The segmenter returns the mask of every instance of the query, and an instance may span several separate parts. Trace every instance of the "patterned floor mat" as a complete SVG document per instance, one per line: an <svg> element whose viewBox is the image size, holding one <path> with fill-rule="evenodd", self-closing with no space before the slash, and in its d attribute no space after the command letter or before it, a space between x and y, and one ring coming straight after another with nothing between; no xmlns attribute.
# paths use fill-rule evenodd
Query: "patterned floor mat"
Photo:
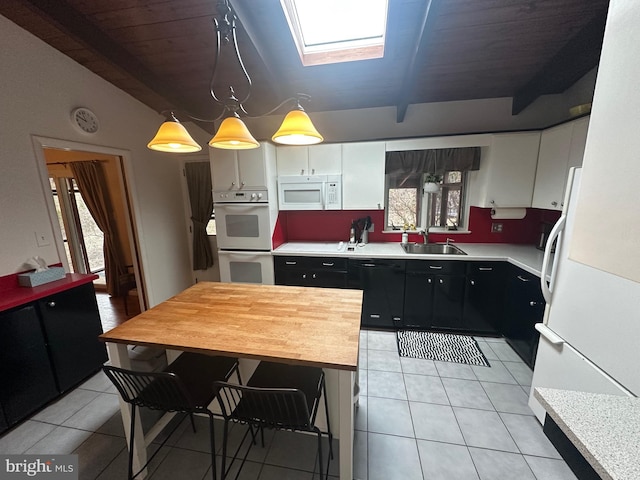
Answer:
<svg viewBox="0 0 640 480"><path fill-rule="evenodd" d="M466 335L407 330L401 330L397 332L398 350L401 357L428 359L473 365L490 366L486 358L480 349L477 342L473 337Z"/></svg>

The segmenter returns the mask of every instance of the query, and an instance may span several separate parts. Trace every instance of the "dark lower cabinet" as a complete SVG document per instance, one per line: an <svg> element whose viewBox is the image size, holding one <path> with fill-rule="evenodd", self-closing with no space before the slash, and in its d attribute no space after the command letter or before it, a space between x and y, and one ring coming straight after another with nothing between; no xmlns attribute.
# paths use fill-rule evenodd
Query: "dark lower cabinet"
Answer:
<svg viewBox="0 0 640 480"><path fill-rule="evenodd" d="M305 286L317 287L346 288L348 279L347 270L348 262L346 258L317 257L277 256L274 258L275 282L278 285Z"/></svg>
<svg viewBox="0 0 640 480"><path fill-rule="evenodd" d="M363 289L363 301L361 321L361 325L367 327L390 328L398 328L402 326L403 316L405 284L405 274L406 262L402 260L375 259L349 259L350 287Z"/></svg>
<svg viewBox="0 0 640 480"><path fill-rule="evenodd" d="M99 370L107 359L105 344L98 340L98 336L103 333L94 290L92 282L71 289L37 301L57 381L60 392L65 392L91 374Z"/></svg>
<svg viewBox="0 0 640 480"><path fill-rule="evenodd" d="M533 368L540 334L535 329L535 324L541 322L544 314L545 302L541 291L540 280L538 276L529 273L515 266L509 265L507 277L504 306L503 334L506 340L529 367Z"/></svg>
<svg viewBox="0 0 640 480"><path fill-rule="evenodd" d="M504 289L505 283L503 262L467 262L466 284L464 297L463 320L464 328L471 332L492 335L496 335L501 332L504 301Z"/></svg>
<svg viewBox="0 0 640 480"><path fill-rule="evenodd" d="M434 292L432 320L431 325L433 329L455 330L457 331L464 330L463 317L463 308L465 281L465 274L451 274L449 275L437 275L434 281ZM456 267L464 265L461 262Z"/></svg>
<svg viewBox="0 0 640 480"><path fill-rule="evenodd" d="M403 326L409 328L425 328L449 330L460 330L462 326L462 317L464 293L464 282L465 262L453 261L407 260L404 306L404 317Z"/></svg>
<svg viewBox="0 0 640 480"><path fill-rule="evenodd" d="M29 305L0 313L0 402L4 413L5 427L12 426L57 396L58 392L53 371L49 359L47 347L36 309L33 305Z"/></svg>
<svg viewBox="0 0 640 480"><path fill-rule="evenodd" d="M420 268L420 263L409 261L407 267L405 282L405 289L403 321L403 327L407 328L424 329L430 328L432 321L434 282L434 275L430 272Z"/></svg>

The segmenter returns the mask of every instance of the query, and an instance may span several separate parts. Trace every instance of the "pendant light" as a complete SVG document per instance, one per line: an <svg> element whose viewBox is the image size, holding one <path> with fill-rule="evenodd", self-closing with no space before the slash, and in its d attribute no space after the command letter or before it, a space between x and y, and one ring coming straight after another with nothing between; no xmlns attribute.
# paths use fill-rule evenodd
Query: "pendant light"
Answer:
<svg viewBox="0 0 640 480"><path fill-rule="evenodd" d="M273 135L272 140L277 143L287 145L310 145L319 143L323 141L323 137L319 133L306 113L298 103L296 108L287 114L280 127L277 132Z"/></svg>
<svg viewBox="0 0 640 480"><path fill-rule="evenodd" d="M172 115L172 119L167 119L160 127L153 139L146 145L150 149L163 152L182 153L188 153L197 152L202 149L200 145L194 141L184 126Z"/></svg>
<svg viewBox="0 0 640 480"><path fill-rule="evenodd" d="M184 114L191 119L203 122L216 122L223 119L216 133L209 143L211 147L223 149L249 149L259 147L259 143L252 135L240 117L240 113L250 118L244 106L250 95L252 81L245 67L238 48L236 34L236 24L237 18L228 0L222 0L217 3L214 21L216 37L216 52L210 86L210 93L214 101L223 107L223 113L213 121ZM286 115L281 126L272 138L273 142L288 145L310 145L319 143L324 140L300 105L300 99L309 100L309 95L298 94L281 103L270 111L255 118L271 115L287 103L295 101L295 108ZM162 124L153 140L148 144L148 148L165 152L183 153L200 151L201 148L178 121L173 112L170 112L171 119ZM241 99L236 98L233 86L228 86L229 94L224 98L219 97L214 88L218 61L220 57L222 45L232 47L235 58L243 75L247 87L245 96Z"/></svg>

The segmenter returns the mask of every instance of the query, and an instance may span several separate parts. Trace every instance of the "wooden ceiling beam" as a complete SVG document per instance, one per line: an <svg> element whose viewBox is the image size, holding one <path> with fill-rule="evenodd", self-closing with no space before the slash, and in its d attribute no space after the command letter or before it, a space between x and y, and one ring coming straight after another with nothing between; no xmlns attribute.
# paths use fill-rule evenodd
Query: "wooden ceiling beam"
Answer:
<svg viewBox="0 0 640 480"><path fill-rule="evenodd" d="M55 24L64 32L126 74L136 79L158 95L162 97L174 108L188 112L200 113L193 110L194 106L179 95L172 88L125 49L96 26L91 21L68 4L63 0L25 0L25 4L35 12ZM212 24L212 35L214 29Z"/></svg>
<svg viewBox="0 0 640 480"><path fill-rule="evenodd" d="M592 69L598 65L601 51L606 20L606 9L595 17L584 27L541 68L524 86L517 91L512 100L512 115L518 115L541 95L562 93Z"/></svg>
<svg viewBox="0 0 640 480"><path fill-rule="evenodd" d="M423 46L426 38L431 36L435 26L435 19L439 4L439 0L427 0L424 5L423 15L422 15L419 29L413 47L412 53L404 75L399 97L396 103L397 117L396 122L401 123L404 121L416 81L415 77L416 67L419 58L423 64L427 58ZM418 57L422 52L422 57Z"/></svg>

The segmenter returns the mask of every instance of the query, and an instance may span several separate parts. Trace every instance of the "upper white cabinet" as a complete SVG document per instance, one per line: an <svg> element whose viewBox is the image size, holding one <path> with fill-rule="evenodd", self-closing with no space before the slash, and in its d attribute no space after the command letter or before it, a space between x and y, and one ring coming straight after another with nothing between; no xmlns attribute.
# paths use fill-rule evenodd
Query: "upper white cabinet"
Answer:
<svg viewBox="0 0 640 480"><path fill-rule="evenodd" d="M477 190L473 204L477 206L488 208L519 207L531 207L540 138L540 132L494 134L490 146L482 148L482 155L479 172L475 172L475 182Z"/></svg>
<svg viewBox="0 0 640 480"><path fill-rule="evenodd" d="M340 174L342 171L342 144L320 144L322 145L302 146L280 146L276 148L277 168L278 175L313 175Z"/></svg>
<svg viewBox="0 0 640 480"><path fill-rule="evenodd" d="M343 209L384 209L385 183L385 142L366 142L364 143L347 143L342 145L342 157Z"/></svg>
<svg viewBox="0 0 640 480"><path fill-rule="evenodd" d="M269 159L273 157L273 145L263 143L259 148L244 150L229 150L210 148L209 151L212 174L212 191L253 190L266 190L272 182L271 176L275 174L269 166Z"/></svg>
<svg viewBox="0 0 640 480"><path fill-rule="evenodd" d="M569 168L582 165L588 127L589 117L584 117L580 119L547 129L542 132L538 162L532 206L536 208L562 210L565 190Z"/></svg>

